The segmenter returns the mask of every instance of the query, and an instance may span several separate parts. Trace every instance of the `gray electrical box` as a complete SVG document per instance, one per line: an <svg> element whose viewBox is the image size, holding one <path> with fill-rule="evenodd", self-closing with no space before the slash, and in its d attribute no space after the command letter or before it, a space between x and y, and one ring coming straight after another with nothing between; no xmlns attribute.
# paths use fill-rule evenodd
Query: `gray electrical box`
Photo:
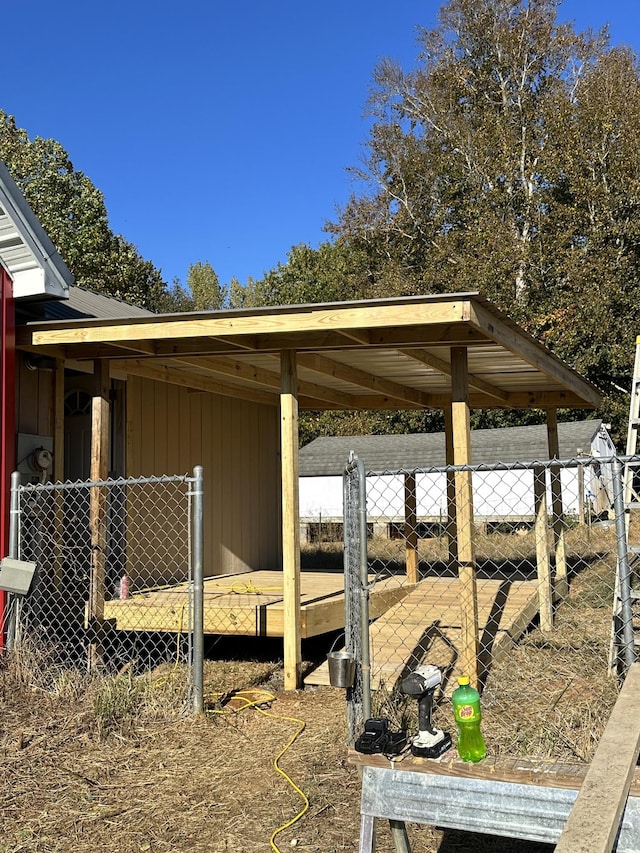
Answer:
<svg viewBox="0 0 640 853"><path fill-rule="evenodd" d="M36 563L18 560L8 557L6 557L0 561L0 589L14 594L25 595L28 593L36 567Z"/></svg>
<svg viewBox="0 0 640 853"><path fill-rule="evenodd" d="M51 477L53 462L53 438L49 436L19 433L17 437L17 469L21 475L21 481L23 485L40 483Z"/></svg>

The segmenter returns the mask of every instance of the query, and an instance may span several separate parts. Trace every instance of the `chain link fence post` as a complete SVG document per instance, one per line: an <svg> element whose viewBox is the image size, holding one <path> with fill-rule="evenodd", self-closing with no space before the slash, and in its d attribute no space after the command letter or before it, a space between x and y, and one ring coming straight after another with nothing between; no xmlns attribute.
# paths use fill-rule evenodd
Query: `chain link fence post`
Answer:
<svg viewBox="0 0 640 853"><path fill-rule="evenodd" d="M356 662L354 684L347 691L347 718L348 742L352 746L364 727L364 722L371 714L368 596L366 489L366 482L363 462L352 454L345 469L343 478L344 516L344 572L345 594L345 648Z"/></svg>
<svg viewBox="0 0 640 853"><path fill-rule="evenodd" d="M203 597L204 593L203 570L203 512L204 490L204 474L202 466L196 466L193 472L194 478L192 490L193 501L192 505L193 525L192 545L193 563L192 581L193 585L193 709L196 714L202 713L204 709L203 684L204 649L204 620Z"/></svg>
<svg viewBox="0 0 640 853"><path fill-rule="evenodd" d="M620 618L622 622L622 633L624 665L627 672L635 660L633 621L631 598L631 584L628 551L628 536L625 515L624 492L624 466L619 459L615 459L613 466L613 492L616 528L617 571L620 612Z"/></svg>

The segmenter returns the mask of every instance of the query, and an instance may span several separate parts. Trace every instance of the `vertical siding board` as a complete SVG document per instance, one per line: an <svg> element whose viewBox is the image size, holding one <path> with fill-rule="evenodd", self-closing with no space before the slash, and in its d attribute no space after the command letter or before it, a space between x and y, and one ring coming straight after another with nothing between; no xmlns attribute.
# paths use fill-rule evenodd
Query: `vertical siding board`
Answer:
<svg viewBox="0 0 640 853"><path fill-rule="evenodd" d="M187 472L188 468L185 464L181 464L181 457L182 447L180 439L180 408L181 404L180 395L181 387L173 385L166 385L167 395L166 399L167 411L167 473L173 475Z"/></svg>
<svg viewBox="0 0 640 853"><path fill-rule="evenodd" d="M158 392L157 383L130 377L127 384L127 433L128 473L136 475L191 473L195 464L203 464L205 472L205 573L211 575L261 568L280 568L281 562L279 471L279 419L277 409L218 395L191 392L176 386L169 386Z"/></svg>
<svg viewBox="0 0 640 853"><path fill-rule="evenodd" d="M140 391L141 381L138 377L130 376L126 383L126 428L127 432L126 443L126 472L128 476L139 476L141 471L140 460L141 410L140 401Z"/></svg>
<svg viewBox="0 0 640 853"><path fill-rule="evenodd" d="M214 399L211 394L203 395L201 395L202 418L202 428L203 438L201 448L201 455L199 459L192 458L193 464L202 464L204 470L205 486L205 517L215 519L216 496L215 491L217 487L215 476L213 456L214 452L213 444L214 440L213 407ZM217 563L212 552L213 542L218 540L217 533L213 530L213 524L205 524L204 561L204 573L206 577L217 573Z"/></svg>
<svg viewBox="0 0 640 853"><path fill-rule="evenodd" d="M154 407L156 415L155 420L155 437L154 474L162 475L174 473L169 469L168 456L168 401L167 384L158 382L154 382Z"/></svg>

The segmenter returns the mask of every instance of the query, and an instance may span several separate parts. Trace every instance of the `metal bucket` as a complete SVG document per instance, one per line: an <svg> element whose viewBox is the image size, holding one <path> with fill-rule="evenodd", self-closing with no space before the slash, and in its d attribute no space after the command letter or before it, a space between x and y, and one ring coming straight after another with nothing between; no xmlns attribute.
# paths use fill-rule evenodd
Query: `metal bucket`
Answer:
<svg viewBox="0 0 640 853"><path fill-rule="evenodd" d="M328 654L329 677L330 685L334 687L345 688L351 687L354 681L356 664L355 660L349 652L343 650L341 651L330 651Z"/></svg>

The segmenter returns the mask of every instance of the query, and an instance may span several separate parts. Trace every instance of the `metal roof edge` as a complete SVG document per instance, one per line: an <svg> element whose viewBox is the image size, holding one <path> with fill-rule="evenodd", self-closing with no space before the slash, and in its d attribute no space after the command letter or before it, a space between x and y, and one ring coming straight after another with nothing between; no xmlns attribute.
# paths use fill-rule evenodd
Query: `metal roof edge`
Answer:
<svg viewBox="0 0 640 853"><path fill-rule="evenodd" d="M51 285L51 289L30 297L34 298L68 298L68 288L74 283L74 277L28 204L20 189L13 179L5 164L0 159L0 204L13 223L20 236L34 256L35 261L43 272L45 286Z"/></svg>

